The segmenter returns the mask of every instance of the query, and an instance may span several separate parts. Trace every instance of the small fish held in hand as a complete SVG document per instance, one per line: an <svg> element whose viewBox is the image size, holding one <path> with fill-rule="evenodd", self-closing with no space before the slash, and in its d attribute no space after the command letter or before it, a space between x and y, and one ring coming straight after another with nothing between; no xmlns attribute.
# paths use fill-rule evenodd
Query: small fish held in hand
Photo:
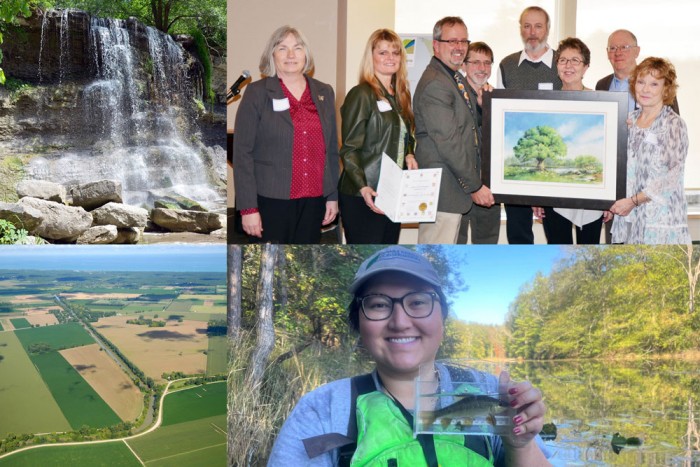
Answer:
<svg viewBox="0 0 700 467"><path fill-rule="evenodd" d="M486 395L480 394L468 394L463 396L457 402L436 411L421 411L419 415L424 426L429 426L434 424L436 420L439 420L442 427L446 428L455 420L458 427L471 425L474 419L481 417L485 418L490 425L495 426L496 422L495 416L505 410L506 404L501 402L499 399Z"/></svg>

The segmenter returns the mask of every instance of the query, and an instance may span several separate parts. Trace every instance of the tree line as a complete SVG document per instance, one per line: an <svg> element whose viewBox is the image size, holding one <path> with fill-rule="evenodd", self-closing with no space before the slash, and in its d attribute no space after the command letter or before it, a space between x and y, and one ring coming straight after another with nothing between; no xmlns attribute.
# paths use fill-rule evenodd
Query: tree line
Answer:
<svg viewBox="0 0 700 467"><path fill-rule="evenodd" d="M571 250L570 256L557 265L549 276L539 275L530 283L525 285L511 306L506 322L508 335L506 346L508 356L535 359L610 357L624 355L643 355L676 354L700 349L700 316L697 309L698 291L697 287L700 276L700 250L691 245L681 246L639 247L631 246L603 247L579 247Z"/></svg>

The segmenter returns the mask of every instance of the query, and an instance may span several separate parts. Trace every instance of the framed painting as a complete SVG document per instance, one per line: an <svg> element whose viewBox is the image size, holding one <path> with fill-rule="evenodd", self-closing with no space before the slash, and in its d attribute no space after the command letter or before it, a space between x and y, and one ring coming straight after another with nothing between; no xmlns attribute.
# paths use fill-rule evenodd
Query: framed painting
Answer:
<svg viewBox="0 0 700 467"><path fill-rule="evenodd" d="M541 91L495 90L484 94L482 132L482 182L491 189L497 202L543 207L547 206L606 210L617 200L626 196L627 127L628 93L599 91Z"/></svg>

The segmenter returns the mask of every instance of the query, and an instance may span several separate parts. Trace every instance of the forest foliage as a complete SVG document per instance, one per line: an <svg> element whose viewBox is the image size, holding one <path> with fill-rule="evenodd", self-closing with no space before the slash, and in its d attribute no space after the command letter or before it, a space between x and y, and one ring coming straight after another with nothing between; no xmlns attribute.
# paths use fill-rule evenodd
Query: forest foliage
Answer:
<svg viewBox="0 0 700 467"><path fill-rule="evenodd" d="M700 349L700 317L697 310L697 285L700 274L700 251L692 246L668 246L650 247L619 246L615 247L578 247L547 276L540 275L524 287L511 305L506 325L509 336L506 344L507 356L531 359L583 358L624 356L628 355L645 356L680 353Z"/></svg>

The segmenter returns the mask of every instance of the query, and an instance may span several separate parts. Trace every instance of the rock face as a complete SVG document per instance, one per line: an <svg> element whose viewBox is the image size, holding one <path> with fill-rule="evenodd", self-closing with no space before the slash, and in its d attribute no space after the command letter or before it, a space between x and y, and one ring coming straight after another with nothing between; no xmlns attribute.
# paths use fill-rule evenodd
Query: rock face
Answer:
<svg viewBox="0 0 700 467"><path fill-rule="evenodd" d="M225 120L213 134L220 135L220 141L204 140L195 100L202 97L202 64L171 37L134 19L122 20L95 17L77 10L33 11L32 16L3 30L4 41L0 46L3 70L8 77L30 84L13 91L0 85L0 155L16 156L23 177L54 182L62 185L85 184L107 178L120 181L122 188L121 199L109 199L104 201L124 202L136 206L148 205L148 191L155 190L191 197L209 209L218 209L224 206L225 190L220 168L215 166L209 154L217 152L211 148L224 146ZM10 192L16 183L16 179L5 187L0 179L0 192ZM99 206L79 203L89 210ZM27 192L27 196L45 198L41 195Z"/></svg>
<svg viewBox="0 0 700 467"><path fill-rule="evenodd" d="M170 209L156 208L151 211L151 220L159 226L174 232L184 232L209 233L222 228L221 220L218 214L205 212L193 211L181 211Z"/></svg>
<svg viewBox="0 0 700 467"><path fill-rule="evenodd" d="M137 227L144 228L148 220L148 211L145 209L118 203L110 202L92 211L94 225L113 225L120 228L126 228Z"/></svg>
<svg viewBox="0 0 700 467"><path fill-rule="evenodd" d="M87 210L91 210L111 202L122 203L122 186L118 181L110 180L101 180L71 187L72 204L75 206L81 206Z"/></svg>
<svg viewBox="0 0 700 467"><path fill-rule="evenodd" d="M30 206L26 206L15 203L4 203L0 202L0 219L6 220L14 225L19 229L24 229L31 233L36 228L37 228L42 221L42 212Z"/></svg>
<svg viewBox="0 0 700 467"><path fill-rule="evenodd" d="M73 241L84 232L91 227L93 219L91 214L87 212L81 207L75 207L67 206L55 202L32 198L24 197L17 204L24 208L32 208L41 213L41 223L33 229L28 230L30 234L53 240L66 241Z"/></svg>
<svg viewBox="0 0 700 467"><path fill-rule="evenodd" d="M114 242L118 236L118 230L116 226L112 225L101 225L99 226L95 226L90 228L81 234L77 239L76 244L109 244Z"/></svg>
<svg viewBox="0 0 700 467"><path fill-rule="evenodd" d="M51 182L40 180L24 180L19 182L16 188L17 193L20 198L27 197L32 197L65 204L67 199L67 190L63 185Z"/></svg>

